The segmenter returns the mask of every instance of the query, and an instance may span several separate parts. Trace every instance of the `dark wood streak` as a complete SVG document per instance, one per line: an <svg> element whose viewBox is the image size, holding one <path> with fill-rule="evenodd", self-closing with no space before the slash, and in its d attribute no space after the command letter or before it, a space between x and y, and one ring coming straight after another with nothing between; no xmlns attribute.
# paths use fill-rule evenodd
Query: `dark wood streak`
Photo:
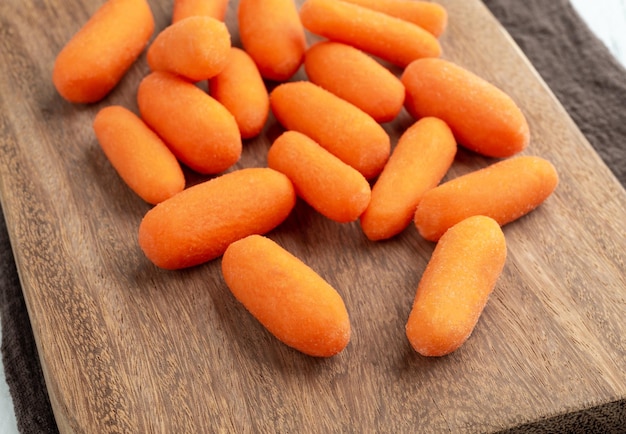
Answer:
<svg viewBox="0 0 626 434"><path fill-rule="evenodd" d="M341 225L327 220L300 201L285 223L269 234L326 278L344 296L354 329L347 350L327 361L307 357L279 343L234 300L221 278L219 259L188 270L169 272L155 268L142 254L136 242L138 224L149 207L127 189L101 153L91 129L94 114L105 105L120 104L136 111L135 88L148 71L144 54L105 101L88 106L70 105L57 95L49 78L56 53L100 2L86 0L44 1L4 0L0 5L0 190L3 207L53 407L61 432L447 432L493 431L626 397L625 305L626 195L557 101L485 7L476 0L441 0L450 13L450 26L441 39L445 56L488 78L512 96L528 116L533 138L527 153L542 156L555 163L562 182L553 196L535 212L504 228L510 254L502 276L469 342L447 358L427 359L416 354L407 343L403 330L417 284L434 246L420 237L412 226L391 241L372 243L364 237L357 222ZM272 116L261 137L245 142L243 159L232 169L266 165L265 154L272 140L282 131ZM448 179L492 162L460 149ZM159 30L168 25L171 1L151 2ZM412 120L404 111L394 123L385 125L393 144ZM236 32L235 1L226 16L230 30ZM207 178L188 173L190 184Z"/></svg>

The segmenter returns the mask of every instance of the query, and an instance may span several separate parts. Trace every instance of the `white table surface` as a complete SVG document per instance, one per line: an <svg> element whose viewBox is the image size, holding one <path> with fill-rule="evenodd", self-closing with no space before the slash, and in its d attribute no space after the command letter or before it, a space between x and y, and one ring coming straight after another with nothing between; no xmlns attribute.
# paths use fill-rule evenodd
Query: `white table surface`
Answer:
<svg viewBox="0 0 626 434"><path fill-rule="evenodd" d="M626 67L626 0L570 0L573 5L590 27L622 64ZM3 366L0 358L0 434L18 434L13 405L5 379Z"/></svg>

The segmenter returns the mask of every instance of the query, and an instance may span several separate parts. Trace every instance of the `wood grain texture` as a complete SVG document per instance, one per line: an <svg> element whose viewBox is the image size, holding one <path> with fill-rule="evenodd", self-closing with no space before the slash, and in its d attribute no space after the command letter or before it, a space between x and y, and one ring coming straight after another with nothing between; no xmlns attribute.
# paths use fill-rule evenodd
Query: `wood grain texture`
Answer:
<svg viewBox="0 0 626 434"><path fill-rule="evenodd" d="M403 331L417 284L434 246L420 238L413 226L389 242L368 242L357 223L340 224L327 220L301 201L286 222L269 235L325 277L343 296L352 321L353 337L346 350L334 358L321 360L305 356L276 341L232 298L221 277L219 260L188 270L172 272L157 269L143 256L136 242L138 224L149 207L123 184L98 146L90 124L99 108L118 103L136 111L136 87L148 70L144 54L104 102L87 106L67 104L55 91L50 80L55 55L101 3L95 0L5 1L0 3L0 189L2 204L52 404L61 432L375 432L486 432L626 398L626 229L626 194L509 37L478 0L440 0L450 14L450 26L441 39L445 57L480 74L510 94L528 117L532 138L526 154L540 155L554 163L562 180L556 192L539 209L504 228L509 254L504 272L470 340L451 356L435 359L422 358L410 348ZM282 130L272 117L260 139L246 142L242 159L233 169L265 165L268 146ZM487 165L491 161L461 150L447 178ZM171 1L150 1L159 31L170 23ZM394 142L413 121L404 111L394 123L384 125ZM226 18L238 46L233 1ZM191 184L204 178L188 173Z"/></svg>

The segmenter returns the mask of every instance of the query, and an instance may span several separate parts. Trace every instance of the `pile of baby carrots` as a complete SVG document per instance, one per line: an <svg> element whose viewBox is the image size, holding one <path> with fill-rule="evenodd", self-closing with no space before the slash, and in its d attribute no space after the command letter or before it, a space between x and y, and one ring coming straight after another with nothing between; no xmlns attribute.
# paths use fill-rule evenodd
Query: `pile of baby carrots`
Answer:
<svg viewBox="0 0 626 434"><path fill-rule="evenodd" d="M502 227L535 209L551 195L559 181L554 165L539 156L516 155L528 148L530 132L525 116L510 96L469 70L443 58L439 37L447 28L448 12L436 3L414 0L305 0L299 8L293 0L240 0L236 11L241 48L235 47L224 21L229 0L174 0L171 24L157 34L151 10L147 0L108 0L58 54L51 79L62 98L76 104L95 103L105 98L144 51L150 69L137 88L138 115L121 106L107 106L96 114L92 127L103 152L124 182L143 200L153 205L139 225L138 238L141 250L157 267L172 270L195 266L221 257L223 280L236 299L279 341L310 356L329 357L340 353L350 342L351 325L341 294L301 260L264 235L284 222L300 197L319 213L338 223L359 222L365 237L373 241L396 237L413 222L422 238L437 243L416 291L404 333L414 350L425 356L442 356L457 350L470 336L505 265L507 247ZM285 130L269 147L266 167L231 170L242 154L242 141L262 134L271 112ZM497 161L486 167L441 183L454 161L458 145ZM404 108L415 120L393 146L382 124L393 121ZM183 167L210 176L208 180L187 188ZM292 80L299 68L304 68L308 81ZM306 32L319 36L319 41L308 46ZM208 82L208 91L201 89L198 82Z"/></svg>

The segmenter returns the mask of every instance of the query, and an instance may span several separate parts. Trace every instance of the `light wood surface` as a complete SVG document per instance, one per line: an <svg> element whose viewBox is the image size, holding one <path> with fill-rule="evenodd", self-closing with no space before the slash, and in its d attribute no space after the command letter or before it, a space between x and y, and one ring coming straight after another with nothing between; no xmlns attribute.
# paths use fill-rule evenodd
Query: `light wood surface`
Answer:
<svg viewBox="0 0 626 434"><path fill-rule="evenodd" d="M346 350L330 360L307 357L274 340L232 297L221 278L219 260L188 270L173 272L156 269L142 254L136 242L138 224L149 207L127 189L110 166L96 142L90 123L99 108L119 103L136 111L135 92L139 81L149 71L143 56L109 97L95 105L77 107L60 99L49 78L56 53L99 5L98 1L77 0L45 2L6 0L0 4L0 104L0 194L55 416L61 432L351 432L485 432L626 398L626 272L626 194L501 27L478 0L442 0L450 15L450 26L441 40L445 57L475 71L510 94L527 114L533 139L525 154L540 155L554 163L562 181L553 196L535 212L505 227L509 254L505 270L472 336L460 350L445 358L427 359L411 351L403 330L417 284L433 248L411 227L390 242L367 242L357 223L342 225L329 221L301 202L285 223L269 235L324 276L343 295L352 321L353 337ZM235 168L265 165L266 148L281 129L271 118L262 137L246 143L243 157ZM460 150L449 178L489 164L488 160ZM151 2L159 30L168 25L172 1ZM396 122L385 126L393 141L413 121L403 112ZM227 18L237 46L234 2ZM202 179L190 174L190 183Z"/></svg>

